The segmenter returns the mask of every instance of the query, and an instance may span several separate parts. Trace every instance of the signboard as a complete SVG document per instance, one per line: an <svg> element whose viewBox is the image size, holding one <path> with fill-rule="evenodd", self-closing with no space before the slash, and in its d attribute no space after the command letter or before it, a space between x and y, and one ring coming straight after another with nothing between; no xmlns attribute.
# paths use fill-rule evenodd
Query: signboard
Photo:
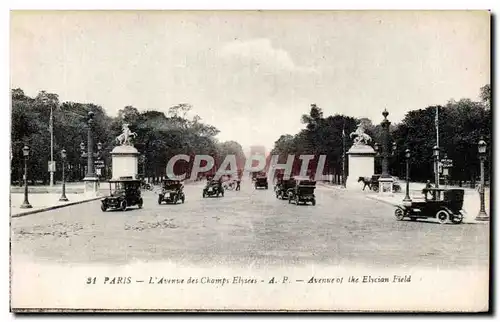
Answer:
<svg viewBox="0 0 500 322"><path fill-rule="evenodd" d="M95 168L97 169L101 169L105 167L104 160L95 160L94 163Z"/></svg>
<svg viewBox="0 0 500 322"><path fill-rule="evenodd" d="M48 161L48 171L51 172L56 172L56 162L54 161Z"/></svg>
<svg viewBox="0 0 500 322"><path fill-rule="evenodd" d="M445 168L449 168L453 167L453 160L449 159L442 159L441 162L443 167Z"/></svg>

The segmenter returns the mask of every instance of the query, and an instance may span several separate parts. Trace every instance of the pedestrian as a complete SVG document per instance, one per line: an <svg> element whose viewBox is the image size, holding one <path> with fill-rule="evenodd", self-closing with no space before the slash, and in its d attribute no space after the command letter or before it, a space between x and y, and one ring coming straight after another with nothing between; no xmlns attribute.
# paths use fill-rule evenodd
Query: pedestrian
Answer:
<svg viewBox="0 0 500 322"><path fill-rule="evenodd" d="M426 199L427 199L429 191L428 190L433 188L432 184L431 184L430 180L427 180L425 187L422 192L423 192L423 195L424 193Z"/></svg>
<svg viewBox="0 0 500 322"><path fill-rule="evenodd" d="M241 178L238 176L236 179L236 189L234 190L239 191L240 189L240 184Z"/></svg>

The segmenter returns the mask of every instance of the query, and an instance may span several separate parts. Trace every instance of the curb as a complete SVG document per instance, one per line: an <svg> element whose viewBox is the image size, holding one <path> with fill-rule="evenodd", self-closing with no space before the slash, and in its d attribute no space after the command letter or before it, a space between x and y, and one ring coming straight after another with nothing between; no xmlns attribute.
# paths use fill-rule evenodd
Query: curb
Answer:
<svg viewBox="0 0 500 322"><path fill-rule="evenodd" d="M11 214L11 218L15 218L29 215L61 208L70 206L84 203L101 199L104 197L102 196L98 197L96 197L92 198L74 202L70 202L63 204L56 205L29 211L21 213L15 214Z"/></svg>
<svg viewBox="0 0 500 322"><path fill-rule="evenodd" d="M390 205L396 207L400 204L392 201L377 198L370 195L366 195L366 198L377 201Z"/></svg>
<svg viewBox="0 0 500 322"><path fill-rule="evenodd" d="M346 189L340 186L331 185L323 183L318 183L318 186L322 186L330 189L337 190L346 191Z"/></svg>

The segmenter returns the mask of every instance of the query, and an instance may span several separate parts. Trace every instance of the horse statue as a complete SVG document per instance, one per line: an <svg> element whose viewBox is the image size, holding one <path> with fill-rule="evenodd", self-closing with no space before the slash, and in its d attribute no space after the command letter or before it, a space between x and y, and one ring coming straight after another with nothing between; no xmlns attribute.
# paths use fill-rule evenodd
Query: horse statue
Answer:
<svg viewBox="0 0 500 322"><path fill-rule="evenodd" d="M363 187L363 192L368 185L368 187L371 191L372 189L371 185L372 183L372 178L370 177L359 177L357 182L363 182L364 186Z"/></svg>
<svg viewBox="0 0 500 322"><path fill-rule="evenodd" d="M361 121L358 125L356 130L349 135L352 139L354 136L354 140L353 145L367 145L372 140L371 137L364 132L364 125Z"/></svg>
<svg viewBox="0 0 500 322"><path fill-rule="evenodd" d="M132 136L133 137L137 137L137 134L129 129L129 124L123 124L122 127L123 132L117 138L116 136L116 141L121 145L132 145L130 140Z"/></svg>

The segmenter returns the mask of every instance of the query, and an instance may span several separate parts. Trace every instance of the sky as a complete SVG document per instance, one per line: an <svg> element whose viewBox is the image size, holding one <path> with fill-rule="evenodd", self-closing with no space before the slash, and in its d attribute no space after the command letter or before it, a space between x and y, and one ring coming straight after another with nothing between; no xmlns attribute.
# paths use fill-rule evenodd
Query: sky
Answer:
<svg viewBox="0 0 500 322"><path fill-rule="evenodd" d="M288 11L245 11L192 11L188 12L146 11L41 12L33 11L11 13L11 88L23 88L27 95L34 96L42 90L59 94L60 100L99 104L113 117L124 106L131 105L142 111L151 109L167 112L168 108L179 103L190 103L194 113L221 131L217 138L223 141L236 140L246 149L252 145L262 145L270 150L281 134L295 134L302 128L301 115L309 112L312 102L322 108L325 116L337 114L369 118L376 124L382 120L382 111L386 108L393 123L400 122L408 111L463 98L478 99L480 87L490 82L490 17L488 12L460 11Z"/></svg>

